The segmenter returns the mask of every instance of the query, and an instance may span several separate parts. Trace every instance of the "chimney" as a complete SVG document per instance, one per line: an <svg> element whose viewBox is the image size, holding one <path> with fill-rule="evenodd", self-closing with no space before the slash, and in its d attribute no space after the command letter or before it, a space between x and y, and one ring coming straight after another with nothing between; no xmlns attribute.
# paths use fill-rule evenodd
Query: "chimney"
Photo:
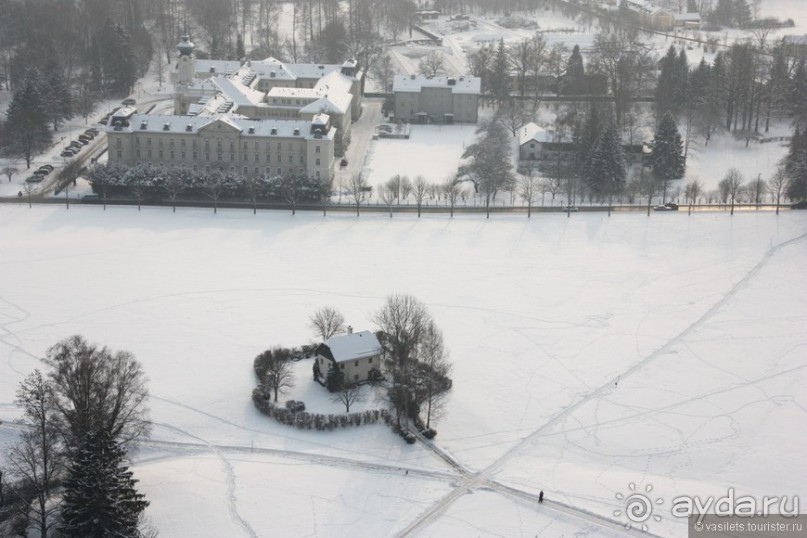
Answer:
<svg viewBox="0 0 807 538"><path fill-rule="evenodd" d="M348 325L347 330L347 334L349 334L349 335L353 333L353 329L352 326Z"/></svg>

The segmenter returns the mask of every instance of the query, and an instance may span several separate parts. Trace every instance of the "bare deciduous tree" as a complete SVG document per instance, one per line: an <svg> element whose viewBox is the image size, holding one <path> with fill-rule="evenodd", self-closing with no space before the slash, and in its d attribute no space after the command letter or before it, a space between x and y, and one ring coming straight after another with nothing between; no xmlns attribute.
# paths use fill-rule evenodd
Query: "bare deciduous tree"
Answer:
<svg viewBox="0 0 807 538"><path fill-rule="evenodd" d="M453 218L454 212L454 208L461 192L460 186L455 177L451 176L447 177L441 186L440 185L442 193L450 207L450 217Z"/></svg>
<svg viewBox="0 0 807 538"><path fill-rule="evenodd" d="M381 202L388 206L389 216L392 219L392 205L398 197L398 181L393 177L385 184L380 186L378 190L378 195Z"/></svg>
<svg viewBox="0 0 807 538"><path fill-rule="evenodd" d="M698 179L694 179L685 185L685 196L689 202L689 209L688 211L691 215L692 206L696 203L698 198L703 192L702 185Z"/></svg>
<svg viewBox="0 0 807 538"><path fill-rule="evenodd" d="M742 173L736 168L730 168L729 170L719 184L720 188L725 190L730 207L730 214L733 215L735 202L742 186L743 180Z"/></svg>
<svg viewBox="0 0 807 538"><path fill-rule="evenodd" d="M350 408L354 403L364 401L361 391L361 386L357 384L347 384L331 398L334 403L342 403L345 407L345 412L350 413Z"/></svg>
<svg viewBox="0 0 807 538"><path fill-rule="evenodd" d="M12 176L17 173L18 173L19 169L9 166L7 166L0 169L0 174L5 175L8 177L8 181L11 182Z"/></svg>
<svg viewBox="0 0 807 538"><path fill-rule="evenodd" d="M526 173L519 176L519 182L518 186L519 194L523 200L527 203L528 211L528 218L530 218L533 199L537 193L540 185L539 180L534 174L534 170L531 167L527 169Z"/></svg>
<svg viewBox="0 0 807 538"><path fill-rule="evenodd" d="M443 54L437 50L431 51L422 58L419 63L419 70L421 74L431 77L437 76L445 72L445 64Z"/></svg>
<svg viewBox="0 0 807 538"><path fill-rule="evenodd" d="M781 199L785 192L788 184L788 175L785 166L780 166L777 167L772 176L768 181L768 188L775 198L776 204L776 213L778 216Z"/></svg>
<svg viewBox="0 0 807 538"><path fill-rule="evenodd" d="M87 342L82 336L76 335L61 341L48 350L46 361L53 369L49 375L55 396L54 402L64 423L61 433L70 449L76 449L89 431L106 430L124 445L148 433L149 429L146 404L148 393L145 374L133 354L127 351L114 351Z"/></svg>
<svg viewBox="0 0 807 538"><path fill-rule="evenodd" d="M294 386L294 373L289 360L273 357L268 363L266 373L264 379L264 384L267 389L274 392L274 401L277 402L279 392L284 392L286 388L290 388Z"/></svg>
<svg viewBox="0 0 807 538"><path fill-rule="evenodd" d="M348 186L348 197L352 200L356 207L356 213L357 217L360 216L360 206L365 201L367 192L369 187L365 178L360 173L350 178Z"/></svg>
<svg viewBox="0 0 807 538"><path fill-rule="evenodd" d="M15 475L33 490L35 505L30 512L27 505L23 506L24 516L33 522L41 537L47 538L60 506L59 502L50 498L50 488L63 469L64 461L59 435L57 411L54 394L50 385L38 369L22 381L17 392L17 404L22 407L24 415L20 422L28 428L22 433L20 441L11 447L8 454L8 459Z"/></svg>
<svg viewBox="0 0 807 538"><path fill-rule="evenodd" d="M335 335L345 331L345 318L339 311L332 307L328 306L319 309L311 316L309 324L316 334L321 337L323 341L328 339Z"/></svg>
<svg viewBox="0 0 807 538"><path fill-rule="evenodd" d="M419 219L421 216L421 211L423 202L428 192L429 188L429 184L423 176L416 176L413 186L413 192L415 199L417 207L417 213Z"/></svg>

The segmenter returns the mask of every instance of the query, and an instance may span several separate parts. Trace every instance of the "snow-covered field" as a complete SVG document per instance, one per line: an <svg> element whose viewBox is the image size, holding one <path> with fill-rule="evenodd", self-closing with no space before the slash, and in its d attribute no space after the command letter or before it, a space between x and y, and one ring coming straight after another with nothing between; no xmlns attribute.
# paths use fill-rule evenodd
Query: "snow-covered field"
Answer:
<svg viewBox="0 0 807 538"><path fill-rule="evenodd" d="M163 536L387 536L411 530L415 535L620 535L626 522L613 514L629 484L652 484L666 509L675 495L724 494L729 486L749 495L807 495L804 422L807 405L807 289L802 278L807 255L807 214L758 212L685 214L549 214L527 220L524 216L402 217L264 213L144 208L28 207L0 206L0 422L16 417L12 403L16 385L53 343L74 333L136 354L150 378L153 437L134 457L136 475L152 503L147 512ZM253 357L272 345L296 345L311 340L306 318L319 306L336 305L356 329L372 328L369 315L393 292L411 293L426 303L443 331L454 365L454 384L446 416L438 424L437 453L422 443L407 445L382 425L323 433L290 429L256 413L250 402ZM685 523L666 512L649 530L663 536L686 536ZM0 443L13 438L13 427L0 425ZM300 373L295 392L314 382ZM548 501L538 506L533 495L544 489Z"/></svg>
<svg viewBox="0 0 807 538"><path fill-rule="evenodd" d="M369 184L375 186L383 184L397 174L406 175L412 180L420 174L432 183L441 183L445 178L455 175L466 147L475 141L477 125L411 125L410 139L380 139L372 141L363 172L366 176Z"/></svg>

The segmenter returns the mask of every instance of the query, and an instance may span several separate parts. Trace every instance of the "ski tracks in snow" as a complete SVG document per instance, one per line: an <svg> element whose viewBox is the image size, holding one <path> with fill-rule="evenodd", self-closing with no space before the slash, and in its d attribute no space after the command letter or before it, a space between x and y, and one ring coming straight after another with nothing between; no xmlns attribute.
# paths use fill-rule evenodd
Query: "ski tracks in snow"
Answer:
<svg viewBox="0 0 807 538"><path fill-rule="evenodd" d="M166 428L196 440L206 446L217 456L221 463L225 474L225 478L227 486L227 498L228 510L232 519L242 528L247 535L253 538L258 538L257 534L248 522L238 513L237 498L235 493L236 485L236 476L231 463L217 446L199 437L170 424L158 423L153 423Z"/></svg>
<svg viewBox="0 0 807 538"><path fill-rule="evenodd" d="M436 519L458 499L471 490L483 485L499 491L504 487L488 478L494 473L546 431L559 423L583 406L593 400L602 398L611 392L615 383L626 379L651 364L658 358L672 351L672 349L716 314L744 288L761 270L776 252L785 247L803 240L807 234L803 234L769 248L758 263L753 267L704 313L685 328L649 355L621 373L588 393L574 403L563 408L546 422L508 450L500 457L478 473L467 475L463 482L448 494L439 500L401 531L397 536L406 536L424 527ZM558 507L563 506L563 512L606 526L621 528L618 524L610 520L570 506L551 503ZM426 444L434 450L438 450L434 444ZM512 488L507 488L512 492L519 491Z"/></svg>

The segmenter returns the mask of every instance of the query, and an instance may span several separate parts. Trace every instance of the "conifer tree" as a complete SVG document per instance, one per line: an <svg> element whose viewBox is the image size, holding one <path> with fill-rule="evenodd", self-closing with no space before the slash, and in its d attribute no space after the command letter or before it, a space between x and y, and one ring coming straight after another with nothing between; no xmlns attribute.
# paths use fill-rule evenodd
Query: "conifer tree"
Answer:
<svg viewBox="0 0 807 538"><path fill-rule="evenodd" d="M613 197L624 190L626 172L624 154L619 134L615 125L611 122L602 130L590 159L588 178L588 185L594 195L601 199L608 199L609 203Z"/></svg>
<svg viewBox="0 0 807 538"><path fill-rule="evenodd" d="M7 140L12 154L24 158L28 169L34 156L44 150L49 144L52 136L49 130L47 113L36 80L29 76L18 90L14 92L12 99L7 111L7 123L6 128L10 134Z"/></svg>
<svg viewBox="0 0 807 538"><path fill-rule="evenodd" d="M62 522L59 530L65 537L86 538L104 538L112 536L138 537L138 519L149 503L135 488L136 482L124 460L125 452L110 433L104 431L88 433L79 451L75 454L64 483Z"/></svg>
<svg viewBox="0 0 807 538"><path fill-rule="evenodd" d="M790 110L794 123L803 130L807 127L807 69L805 65L805 60L801 59L797 65L793 75L789 98L790 106Z"/></svg>
<svg viewBox="0 0 807 538"><path fill-rule="evenodd" d="M504 103L509 98L510 92L510 64L506 49L502 38L498 46L492 62L491 79L491 94L498 104Z"/></svg>
<svg viewBox="0 0 807 538"><path fill-rule="evenodd" d="M807 132L802 132L798 125L791 140L789 152L785 158L785 169L788 179L786 194L792 200L800 200L807 199Z"/></svg>
<svg viewBox="0 0 807 538"><path fill-rule="evenodd" d="M673 116L668 112L663 115L658 125L652 145L652 153L650 157L650 165L655 176L664 181L681 178L685 171L685 159L683 153L683 143Z"/></svg>

